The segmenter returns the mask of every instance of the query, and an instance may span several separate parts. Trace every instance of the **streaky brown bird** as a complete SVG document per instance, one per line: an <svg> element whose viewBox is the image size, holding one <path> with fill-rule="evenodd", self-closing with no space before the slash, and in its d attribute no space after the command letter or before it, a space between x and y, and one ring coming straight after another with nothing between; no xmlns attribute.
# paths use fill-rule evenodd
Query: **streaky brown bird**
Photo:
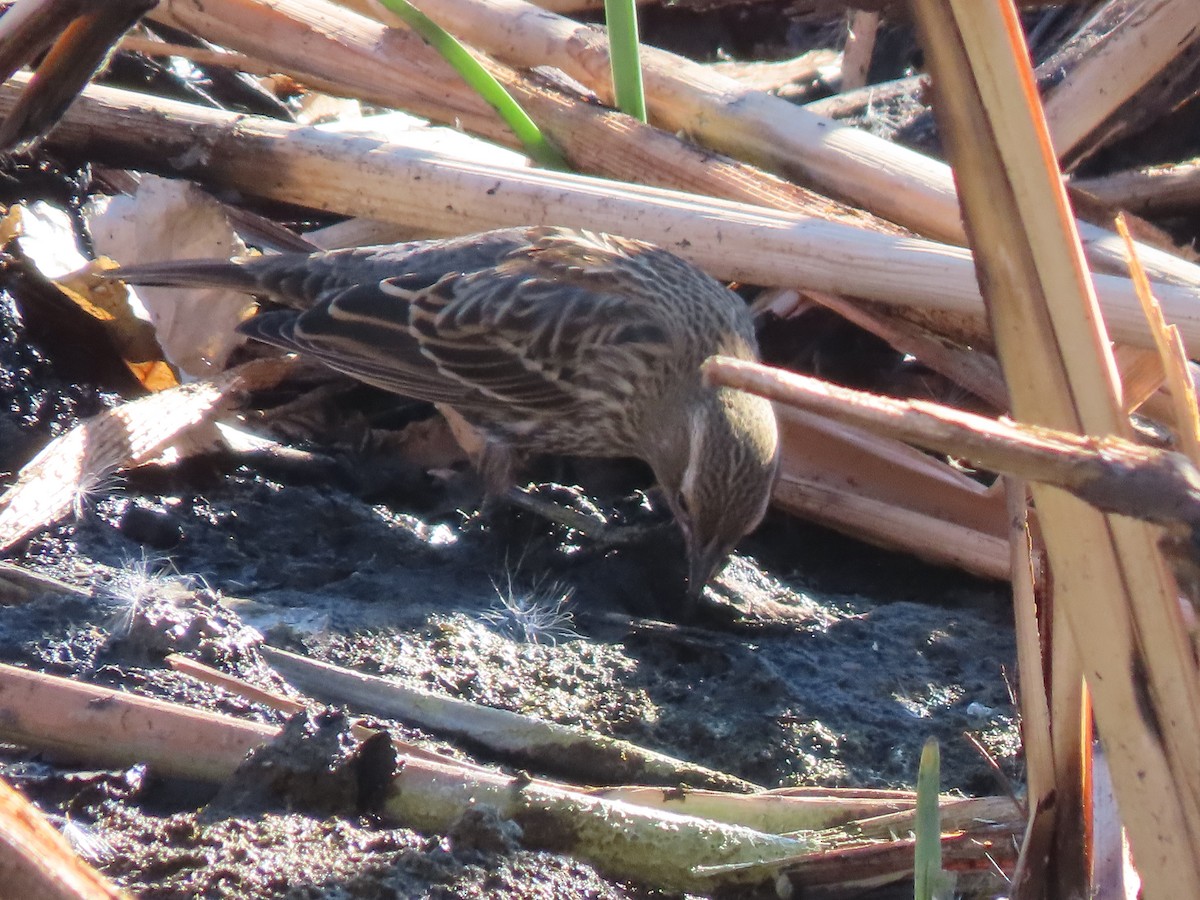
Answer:
<svg viewBox="0 0 1200 900"><path fill-rule="evenodd" d="M506 228L464 237L365 248L223 260L192 260L133 266L114 271L111 276L135 284L166 286L224 286L267 297L290 309L261 312L239 326L251 338L314 357L336 370L392 392L453 407L484 435L493 490L510 469L513 453L551 453L598 457L637 457L650 464L688 546L689 590L695 597L765 512L776 468L778 435L772 404L760 397L703 382L700 365L713 354L756 360L757 346L751 317L742 298L692 264L659 247L638 240L555 227Z"/></svg>

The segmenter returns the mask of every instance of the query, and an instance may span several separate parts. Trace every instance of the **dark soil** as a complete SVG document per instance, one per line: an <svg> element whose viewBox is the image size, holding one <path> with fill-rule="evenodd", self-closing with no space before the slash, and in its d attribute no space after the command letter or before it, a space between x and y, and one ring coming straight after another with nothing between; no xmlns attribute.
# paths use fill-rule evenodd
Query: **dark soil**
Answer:
<svg viewBox="0 0 1200 900"><path fill-rule="evenodd" d="M79 518L33 537L14 561L94 590L94 598L47 596L5 610L0 620L0 660L258 720L281 722L280 716L168 671L161 660L178 651L275 688L254 648L261 633L272 643L429 690L616 736L766 785L912 786L922 740L934 734L942 741L943 786L974 794L1000 791L988 766L962 735L976 734L1014 778L1019 778L1018 740L1004 679L1015 657L1006 589L929 567L784 518L771 519L722 573L715 592L740 605L773 604L792 614L787 622L723 627L676 623L680 547L668 536L635 551L594 552L526 514L498 507L482 517L409 512L402 498L382 499L294 474L290 480L212 460L170 471L138 472L84 500ZM142 897L302 897L646 896L638 887L609 883L584 864L503 844L463 850L444 835L417 835L346 806L276 812L267 798L214 816L212 787L172 783L141 771L92 773L12 747L5 753L3 771L47 812L68 820L102 870ZM445 744L402 723L389 723L396 733L440 748ZM376 460L359 458L340 462L370 472Z"/></svg>
<svg viewBox="0 0 1200 900"><path fill-rule="evenodd" d="M251 719L283 725L283 716L168 670L163 657L181 652L270 688L282 687L255 650L262 641L440 693L617 736L767 786L912 787L924 739L940 738L943 788L979 795L1003 792L988 764L963 736L974 734L1013 780L1020 782L1019 740L1006 678L1016 667L1008 588L929 566L775 515L739 550L710 593L749 615L735 624L683 620L681 543L670 527L638 544L609 551L501 504L480 513L472 478L460 472L437 478L370 449L329 440L308 445L306 457L213 458L130 473L79 498L77 517L33 536L10 560L88 589L90 598L49 594L0 611L0 661ZM420 834L385 821L355 800L355 753L308 722L340 775L313 791L255 793L167 779L143 768L93 772L85 761L49 760L26 748L0 745L0 773L59 823L85 856L132 894L146 898L225 897L619 898L656 896L643 886L618 883L570 858L523 849L509 822L464 820L447 834ZM0 277L0 475L4 484L52 437L113 402L128 388L90 339L16 315L14 299L33 289L10 267ZM824 25L788 24L782 8L713 13L695 55L713 59L717 43L746 54L788 55ZM657 521L637 489L649 487L638 468L556 465L537 474L560 483L583 482L596 503L634 521ZM40 164L0 181L6 200L46 195L32 180L53 164ZM383 722L395 734L454 754L467 751L401 722ZM649 13L649 41L671 46L669 10ZM378 426L379 395L341 395ZM909 59L897 50L890 78L905 73ZM74 184L75 173L51 173L51 184Z"/></svg>

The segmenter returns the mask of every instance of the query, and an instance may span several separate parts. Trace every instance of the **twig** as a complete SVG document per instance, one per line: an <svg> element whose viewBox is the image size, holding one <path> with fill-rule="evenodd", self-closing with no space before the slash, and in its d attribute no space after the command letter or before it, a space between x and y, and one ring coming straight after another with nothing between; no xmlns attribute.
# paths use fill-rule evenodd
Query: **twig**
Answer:
<svg viewBox="0 0 1200 900"><path fill-rule="evenodd" d="M47 822L43 814L5 782L0 779L0 872L4 872L0 893L9 898L37 898L41 900L127 900L127 896L77 855L64 837Z"/></svg>
<svg viewBox="0 0 1200 900"><path fill-rule="evenodd" d="M1200 475L1184 456L1116 438L1095 438L988 418L926 401L903 401L849 389L803 375L746 362L717 357L705 363L705 374L715 381L870 429L930 450L968 459L981 467L1064 488L1101 509L1154 522L1200 527Z"/></svg>
<svg viewBox="0 0 1200 900"><path fill-rule="evenodd" d="M648 781L745 791L760 790L746 781L622 741L518 713L433 694L270 647L260 649L270 664L289 682L320 699L353 706L371 714L402 720L420 727L452 735L518 760L520 764L545 771L566 772L591 783L624 783Z"/></svg>

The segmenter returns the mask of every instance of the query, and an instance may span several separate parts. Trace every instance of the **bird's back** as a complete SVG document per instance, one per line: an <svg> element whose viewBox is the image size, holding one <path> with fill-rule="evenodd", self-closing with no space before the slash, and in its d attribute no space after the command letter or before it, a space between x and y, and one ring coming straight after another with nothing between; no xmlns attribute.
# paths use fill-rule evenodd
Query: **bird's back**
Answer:
<svg viewBox="0 0 1200 900"><path fill-rule="evenodd" d="M316 357L335 369L399 394L452 405L492 435L515 446L586 455L636 455L649 415L660 415L663 404L699 389L701 362L714 353L754 359L756 351L752 322L741 299L691 264L662 249L630 239L558 228L508 228L462 238L304 254L287 254L231 261L153 264L120 270L119 276L139 284L219 284L268 297L287 308L258 314L239 328L253 338Z"/></svg>

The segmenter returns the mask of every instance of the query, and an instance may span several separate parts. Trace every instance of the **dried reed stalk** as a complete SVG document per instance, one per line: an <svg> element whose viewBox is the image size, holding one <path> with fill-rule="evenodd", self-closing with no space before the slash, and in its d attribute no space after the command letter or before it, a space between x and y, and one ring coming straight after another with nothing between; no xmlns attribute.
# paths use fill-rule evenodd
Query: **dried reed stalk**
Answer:
<svg viewBox="0 0 1200 900"><path fill-rule="evenodd" d="M466 161L459 157L253 117L224 113L126 91L92 86L75 103L49 138L51 145L115 164L194 173L208 182L287 202L409 225L420 222L430 234L458 234L500 226L533 223L562 224L641 237L674 250L719 277L757 284L797 286L978 317L981 306L970 255L961 249L732 202L566 174ZM1098 275L1097 282L1114 334L1132 343L1152 343L1129 279ZM1188 347L1200 348L1200 302L1195 289L1164 284L1156 289L1169 320L1179 325ZM10 106L24 79L0 88L0 116Z"/></svg>
<svg viewBox="0 0 1200 900"><path fill-rule="evenodd" d="M1011 532L1013 602L1020 681L1017 686L1017 698L1021 715L1021 733L1026 765L1026 828L1013 878L1013 895L1018 898L1041 898L1045 889L1045 862L1049 857L1055 834L1055 765L1047 680L1048 666L1039 631L1037 595L1039 581L1044 585L1030 533L1026 484L1018 479L1007 478L1006 483Z"/></svg>
<svg viewBox="0 0 1200 900"><path fill-rule="evenodd" d="M0 779L0 872L3 876L0 893L9 898L37 898L41 900L123 900L128 897L76 854L66 839L49 823L41 812L5 782Z"/></svg>
<svg viewBox="0 0 1200 900"><path fill-rule="evenodd" d="M782 443L780 471L772 496L775 506L871 543L915 555L938 564L954 566L987 578L1004 579L1008 573L1003 496L989 494L984 486L939 461L891 439L887 439L823 415L782 406L778 410Z"/></svg>
<svg viewBox="0 0 1200 900"><path fill-rule="evenodd" d="M1131 275L1155 340L1155 344L1172 409L1177 443L1181 451L1196 465L1200 465L1200 412L1197 408L1196 388L1178 330L1167 324L1152 293L1150 284L1136 254L1134 243L1123 215L1117 218L1118 231L1126 243L1129 256Z"/></svg>
<svg viewBox="0 0 1200 900"><path fill-rule="evenodd" d="M780 61L741 60L720 61L708 64L713 71L737 81L750 88L767 91L787 91L795 85L803 85L818 78L823 71L838 65L841 55L836 50L814 49L794 58Z"/></svg>
<svg viewBox="0 0 1200 900"><path fill-rule="evenodd" d="M1119 208L1138 215L1164 215L1193 211L1200 207L1200 158L1186 161L1141 169L1118 172L1108 175L1089 178L1072 178L1069 183L1072 188L1083 192L1098 202L1111 208Z"/></svg>
<svg viewBox="0 0 1200 900"><path fill-rule="evenodd" d="M48 594L60 594L69 596L90 597L90 592L47 575L28 570L20 566L0 560L0 606L13 605L24 603Z"/></svg>
<svg viewBox="0 0 1200 900"><path fill-rule="evenodd" d="M1044 99L1045 113L1056 154L1063 161L1078 158L1083 142L1125 103L1145 89L1190 48L1200 30L1200 5L1192 0L1108 0L1095 15L1115 23L1101 40L1088 46L1078 65L1069 71L1066 78L1049 90Z"/></svg>
<svg viewBox="0 0 1200 900"><path fill-rule="evenodd" d="M441 734L448 734L500 754L528 768L591 779L598 784L645 782L750 792L761 788L744 780L620 740L532 716L431 693L271 647L261 648L271 667L292 685L317 699L340 706L349 706L365 714L395 719ZM585 761L585 771L580 771L578 764Z"/></svg>
<svg viewBox="0 0 1200 900"><path fill-rule="evenodd" d="M1083 433L1127 435L1130 427L1120 403L1113 362L1037 99L1015 12L1011 4L982 5L961 0L919 0L914 6L936 93L935 110L959 180L960 195L987 298L999 355L1019 419ZM1057 488L1035 485L1033 491L1053 573L1055 606L1067 620L1087 679L1121 808L1148 898L1200 896L1200 757L1194 744L1200 729L1200 683L1177 603L1177 592L1151 526L1119 516L1107 516ZM1086 860L1083 854L1056 860L1068 873L1058 892L1086 890ZM1055 755L1085 751L1087 733L1071 723L1080 710L1054 708L1052 683L1052 714L1069 718L1054 727L1076 730L1075 750L1055 738ZM1059 796L1086 796L1086 761L1079 759L1080 780L1058 786ZM1059 827L1079 818L1078 806L1059 819Z"/></svg>
<svg viewBox="0 0 1200 900"><path fill-rule="evenodd" d="M767 833L777 834L835 828L862 820L876 821L881 817L910 810L915 806L915 795L878 797L857 794L851 789L840 792L831 791L811 796L789 796L769 791L745 794L706 790L667 791L651 786L636 785L610 788L588 789L593 796L673 811L752 828ZM944 799L950 804L955 799L948 796ZM861 826L856 824L853 830L858 834Z"/></svg>
<svg viewBox="0 0 1200 900"><path fill-rule="evenodd" d="M842 77L842 90L852 90L866 86L867 76L873 54L880 21L879 13L856 9L850 14L847 37L843 52Z"/></svg>
<svg viewBox="0 0 1200 900"><path fill-rule="evenodd" d="M665 130L685 133L707 146L851 202L924 235L952 243L965 243L957 197L948 166L859 130L816 115L781 98L751 90L696 63L655 48L641 48L647 105L652 122ZM510 65L519 67L556 66L592 90L605 102L612 103L607 44L603 30L553 15L520 0L427 0L422 11L463 40ZM1139 253L1152 277L1200 286L1200 268L1161 251L1139 246ZM1079 231L1089 256L1098 266L1124 270L1122 244L1111 232L1080 222ZM372 0L371 5L385 22L395 20Z"/></svg>
<svg viewBox="0 0 1200 900"><path fill-rule="evenodd" d="M219 782L231 774L251 750L268 742L280 732L277 727L242 721L223 715L182 707L172 703L0 664L0 695L4 700L5 716L0 724L2 740L98 765L125 766L141 762L168 776Z"/></svg>

